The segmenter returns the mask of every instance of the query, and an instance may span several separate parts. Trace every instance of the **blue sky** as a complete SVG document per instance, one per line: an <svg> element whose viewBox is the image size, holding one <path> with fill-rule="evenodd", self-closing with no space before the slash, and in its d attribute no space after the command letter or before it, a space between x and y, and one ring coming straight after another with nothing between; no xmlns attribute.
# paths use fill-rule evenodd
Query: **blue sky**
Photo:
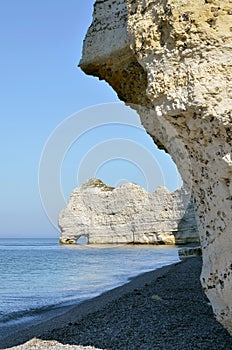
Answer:
<svg viewBox="0 0 232 350"><path fill-rule="evenodd" d="M115 103L119 102L115 93L107 84L85 74L77 67L81 54L82 42L92 17L93 0L42 0L38 1L26 0L1 0L0 25L1 58L0 71L1 165L1 222L0 237L58 237L59 233L54 221L60 209L55 193L51 193L49 200L53 212L52 225L50 214L44 210L41 200L41 189L38 185L38 176L41 158L47 155L42 151L53 153L49 142L58 136L62 138L65 127L72 128L71 123L75 120L77 133L76 138L67 131L67 143L59 170L60 187L65 201L73 188L82 183L87 178L94 174L112 186L131 180L153 191L159 183L164 184L173 191L180 183L175 167L168 156L156 149L151 140L141 128L139 120L135 113ZM53 181L50 175L55 170L48 167L42 171L48 187L47 197ZM95 118L91 126L83 125L88 118ZM141 161L147 158L151 165L149 170ZM109 123L101 124L102 118L106 121L109 114ZM103 104L103 110L93 106ZM127 119L129 114L130 118L127 124L121 121ZM46 202L47 199L42 192L42 201ZM128 150L123 158L123 149ZM57 155L57 150L54 150L54 159ZM147 184L154 183L154 188ZM82 130L81 136L77 130ZM97 127L100 121L101 126Z"/></svg>

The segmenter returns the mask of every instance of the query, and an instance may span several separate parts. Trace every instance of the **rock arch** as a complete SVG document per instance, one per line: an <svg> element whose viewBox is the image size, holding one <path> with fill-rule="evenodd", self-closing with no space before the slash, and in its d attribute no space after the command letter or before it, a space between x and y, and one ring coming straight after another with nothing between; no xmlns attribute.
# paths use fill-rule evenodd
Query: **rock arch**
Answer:
<svg viewBox="0 0 232 350"><path fill-rule="evenodd" d="M195 217L195 213L193 203L188 191L181 189L171 193L168 189L163 186L159 186L153 193L149 193L144 189L137 185L132 183L127 183L115 188L107 185L98 179L90 179L79 188L74 189L69 198L67 206L60 212L59 219L59 226L61 230L60 238L60 242L64 244L75 243L82 236L86 236L89 244L178 244L199 243L199 238Z"/></svg>

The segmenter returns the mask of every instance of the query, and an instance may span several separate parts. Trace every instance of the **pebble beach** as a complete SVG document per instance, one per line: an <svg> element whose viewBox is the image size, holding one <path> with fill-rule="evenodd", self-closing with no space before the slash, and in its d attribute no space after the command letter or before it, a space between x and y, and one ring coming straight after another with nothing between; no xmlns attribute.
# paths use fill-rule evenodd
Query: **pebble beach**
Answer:
<svg viewBox="0 0 232 350"><path fill-rule="evenodd" d="M201 257L186 258L184 261L149 272L132 279L129 283L105 293L93 299L76 306L59 316L35 326L32 325L26 329L15 333L10 339L6 337L1 345L1 349L11 348L13 350L35 349L33 350L48 349L58 350L63 349L90 350L94 349L115 350L126 350L183 349L187 350L200 349L227 350L232 349L232 338L226 330L216 321L210 304L202 290L199 278L202 264Z"/></svg>

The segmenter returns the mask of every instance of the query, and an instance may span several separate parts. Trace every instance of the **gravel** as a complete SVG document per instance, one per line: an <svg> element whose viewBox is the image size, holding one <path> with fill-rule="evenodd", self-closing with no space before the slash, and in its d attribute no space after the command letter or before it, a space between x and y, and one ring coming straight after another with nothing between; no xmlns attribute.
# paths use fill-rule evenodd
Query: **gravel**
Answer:
<svg viewBox="0 0 232 350"><path fill-rule="evenodd" d="M35 338L30 341L26 343L19 346L13 347L9 349L14 350L29 350L27 349L34 350L46 350L44 349L53 350L100 350L102 349L97 349L93 347L88 346L86 347L81 346L65 345L59 343L55 341L43 341Z"/></svg>
<svg viewBox="0 0 232 350"><path fill-rule="evenodd" d="M60 329L53 331L46 335L46 339L55 339L63 343L74 344L90 345L109 350L126 350L183 349L189 350L198 349L232 349L232 338L227 332L215 319L209 302L202 291L199 279L201 268L201 258L191 258L171 268L167 273L159 277L153 282L146 283L141 289L136 288L131 292L110 303L101 310L91 314L77 322L71 323Z"/></svg>
<svg viewBox="0 0 232 350"><path fill-rule="evenodd" d="M194 257L160 270L158 274L148 274L137 283L133 283L120 287L119 291L125 289L127 293L118 293L112 298L106 298L106 303L102 303L99 308L81 316L77 312L59 327L42 333L39 338L46 340L57 341L65 345L71 345L66 349L89 349L80 346L91 346L95 349L114 350L153 350L157 349L168 350L193 350L197 349L226 350L232 349L232 338L228 333L215 319L209 302L202 291L199 279L202 262L200 257ZM40 344L41 347L37 347L12 348L16 350L32 349L48 349ZM65 349L56 343L54 350ZM129 288L130 284L134 288Z"/></svg>

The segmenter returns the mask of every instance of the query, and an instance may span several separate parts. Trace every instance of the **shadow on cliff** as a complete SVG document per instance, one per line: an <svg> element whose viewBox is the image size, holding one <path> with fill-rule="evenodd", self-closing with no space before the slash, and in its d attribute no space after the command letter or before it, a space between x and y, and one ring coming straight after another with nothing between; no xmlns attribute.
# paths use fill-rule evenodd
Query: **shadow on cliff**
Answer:
<svg viewBox="0 0 232 350"><path fill-rule="evenodd" d="M175 240L175 245L195 245L195 244L199 245L200 243L199 234L195 212L195 210L193 202L193 198L191 198L189 202L184 215L178 224L177 232L174 232Z"/></svg>

